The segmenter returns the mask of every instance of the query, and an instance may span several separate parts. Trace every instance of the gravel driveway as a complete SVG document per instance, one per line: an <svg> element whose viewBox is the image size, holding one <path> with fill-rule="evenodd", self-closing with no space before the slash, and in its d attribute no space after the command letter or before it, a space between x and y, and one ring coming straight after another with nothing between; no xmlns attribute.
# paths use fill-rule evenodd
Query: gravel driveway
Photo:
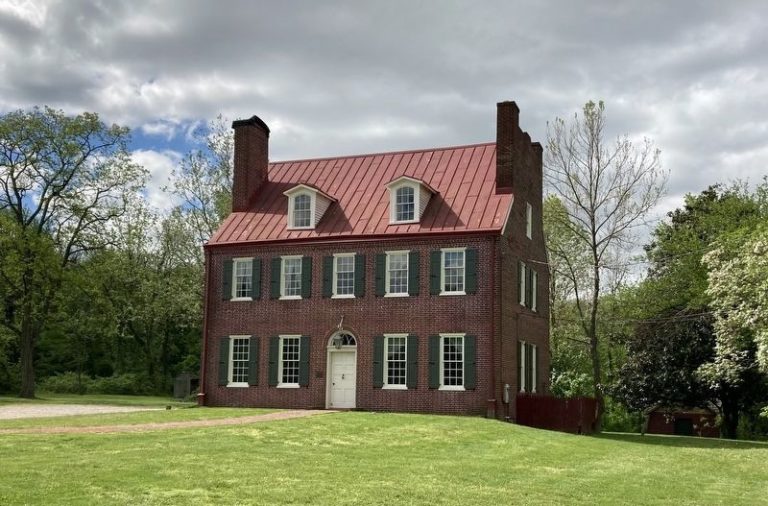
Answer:
<svg viewBox="0 0 768 506"><path fill-rule="evenodd" d="M27 418L34 418L92 414L115 413L123 413L140 411L157 410L158 408L119 406L95 405L60 404L28 404L16 404L5 406L0 406L0 420Z"/></svg>

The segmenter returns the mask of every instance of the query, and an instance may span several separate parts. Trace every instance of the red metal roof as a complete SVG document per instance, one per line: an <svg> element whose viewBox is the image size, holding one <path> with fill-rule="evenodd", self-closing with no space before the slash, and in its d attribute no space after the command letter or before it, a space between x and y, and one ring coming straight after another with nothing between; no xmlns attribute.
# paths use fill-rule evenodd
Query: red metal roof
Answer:
<svg viewBox="0 0 768 506"><path fill-rule="evenodd" d="M231 212L208 243L214 245L269 241L321 239L414 234L501 231L513 199L512 194L495 194L496 156L496 143L487 143L466 146L269 163L268 178L255 195L249 212ZM386 184L403 175L424 181L439 193L432 196L419 224L389 225L389 194ZM287 230L288 198L282 193L298 184L312 185L335 199L314 230Z"/></svg>

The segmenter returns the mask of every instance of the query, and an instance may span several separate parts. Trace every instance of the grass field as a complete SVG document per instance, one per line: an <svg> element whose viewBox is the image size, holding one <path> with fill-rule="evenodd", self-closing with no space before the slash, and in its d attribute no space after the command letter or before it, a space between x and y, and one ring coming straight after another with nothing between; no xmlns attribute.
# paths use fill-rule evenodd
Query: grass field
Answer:
<svg viewBox="0 0 768 506"><path fill-rule="evenodd" d="M120 434L0 435L3 468L0 477L0 504L506 504L766 504L768 500L768 444L654 436L606 435L599 437L575 436L538 430L477 418L346 412L300 419L235 426ZM216 409L184 410L215 414Z"/></svg>

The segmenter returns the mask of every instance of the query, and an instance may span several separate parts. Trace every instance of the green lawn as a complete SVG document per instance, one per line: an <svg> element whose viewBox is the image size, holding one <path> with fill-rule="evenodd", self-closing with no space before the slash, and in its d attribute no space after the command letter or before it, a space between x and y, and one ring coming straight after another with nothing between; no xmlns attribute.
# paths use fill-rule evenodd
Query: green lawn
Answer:
<svg viewBox="0 0 768 506"><path fill-rule="evenodd" d="M169 397L149 396L117 395L88 395L66 394L38 393L36 399L24 399L14 396L0 396L0 405L23 403L42 403L65 404L96 404L128 406L164 407L168 405L175 407L187 407L197 405L193 402L180 401Z"/></svg>
<svg viewBox="0 0 768 506"><path fill-rule="evenodd" d="M299 419L236 426L120 434L0 435L0 452L3 464L0 476L0 504L431 504L766 504L768 500L768 444L651 436L611 435L585 437L538 430L478 418L347 412Z"/></svg>

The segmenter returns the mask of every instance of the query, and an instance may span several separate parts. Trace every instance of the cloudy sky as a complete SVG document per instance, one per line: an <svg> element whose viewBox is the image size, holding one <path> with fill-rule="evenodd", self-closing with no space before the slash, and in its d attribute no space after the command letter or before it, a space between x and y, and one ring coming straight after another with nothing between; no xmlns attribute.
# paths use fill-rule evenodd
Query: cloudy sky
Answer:
<svg viewBox="0 0 768 506"><path fill-rule="evenodd" d="M54 1L0 0L0 112L46 104L71 112L96 111L106 120L132 127L136 159L152 171L152 202L165 205L159 188L182 153L190 148L190 131L221 113L229 119L259 115L271 127L270 158L275 160L481 142L495 139L495 102L514 99L521 108L521 126L543 142L548 119L572 116L587 99L605 100L611 131L655 139L670 175L669 193L659 212L679 205L685 192L699 192L709 184L741 178L757 183L768 170L768 3L764 1L569 1L427 2L409 1L351 2L117 1L78 0Z"/></svg>

